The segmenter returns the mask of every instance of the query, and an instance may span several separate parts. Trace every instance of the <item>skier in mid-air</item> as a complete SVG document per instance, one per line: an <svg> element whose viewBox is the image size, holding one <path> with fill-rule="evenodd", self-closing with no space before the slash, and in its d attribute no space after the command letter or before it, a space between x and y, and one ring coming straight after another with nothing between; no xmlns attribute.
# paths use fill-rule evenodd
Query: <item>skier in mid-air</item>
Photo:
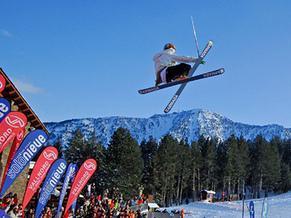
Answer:
<svg viewBox="0 0 291 218"><path fill-rule="evenodd" d="M168 83L174 81L174 80L185 79L187 78L189 70L191 69L191 65L185 63L194 63L198 59L197 58L189 56L179 56L175 55L176 49L175 45L171 43L167 43L164 47L163 51L156 54L153 58L155 66L155 70L156 78L155 85L157 86L162 83ZM201 63L204 64L204 62Z"/></svg>

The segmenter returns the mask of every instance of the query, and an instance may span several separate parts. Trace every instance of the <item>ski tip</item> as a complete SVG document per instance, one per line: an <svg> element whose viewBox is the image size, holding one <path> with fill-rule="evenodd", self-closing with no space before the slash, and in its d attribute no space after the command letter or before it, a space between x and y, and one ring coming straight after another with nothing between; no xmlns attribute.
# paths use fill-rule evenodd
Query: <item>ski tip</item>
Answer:
<svg viewBox="0 0 291 218"><path fill-rule="evenodd" d="M208 42L210 46L213 46L213 41L212 40L208 40L210 41Z"/></svg>
<svg viewBox="0 0 291 218"><path fill-rule="evenodd" d="M220 72L222 75L225 71L225 69L223 68L222 69L221 67Z"/></svg>

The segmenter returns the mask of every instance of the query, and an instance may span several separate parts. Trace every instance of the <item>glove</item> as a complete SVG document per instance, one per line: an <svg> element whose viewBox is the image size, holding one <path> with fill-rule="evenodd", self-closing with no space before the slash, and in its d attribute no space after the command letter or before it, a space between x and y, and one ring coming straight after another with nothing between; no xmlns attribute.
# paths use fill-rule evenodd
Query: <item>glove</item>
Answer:
<svg viewBox="0 0 291 218"><path fill-rule="evenodd" d="M207 61L202 60L201 63L202 64L204 65L206 62Z"/></svg>

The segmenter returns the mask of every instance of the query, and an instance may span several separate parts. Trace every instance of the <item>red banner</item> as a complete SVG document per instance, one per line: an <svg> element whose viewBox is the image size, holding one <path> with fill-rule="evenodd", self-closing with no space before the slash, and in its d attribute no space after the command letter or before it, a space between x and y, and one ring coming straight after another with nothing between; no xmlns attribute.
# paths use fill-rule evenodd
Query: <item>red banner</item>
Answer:
<svg viewBox="0 0 291 218"><path fill-rule="evenodd" d="M71 206L76 199L77 199L83 188L84 188L88 181L97 169L97 164L95 160L93 159L87 159L82 165L77 174L71 187L72 187L69 195L65 211L64 212L64 217L68 217L68 211Z"/></svg>
<svg viewBox="0 0 291 218"><path fill-rule="evenodd" d="M0 93L5 89L6 83L6 82L5 78L1 75L0 76Z"/></svg>
<svg viewBox="0 0 291 218"><path fill-rule="evenodd" d="M21 143L24 137L25 132L25 128L21 129L20 129L18 133L14 139L13 143L10 149L9 155L7 159L5 168L3 176L1 186L1 190L4 183L8 169L10 165L14 155L19 147L19 146Z"/></svg>
<svg viewBox="0 0 291 218"><path fill-rule="evenodd" d="M27 124L27 119L25 115L23 113L19 112L10 112L4 119L0 124L0 153L12 142L15 137L19 132L19 130L24 129Z"/></svg>
<svg viewBox="0 0 291 218"><path fill-rule="evenodd" d="M48 146L50 147L46 147L40 155L36 163L30 176L30 177L26 190L23 200L23 211L35 193L46 176L49 169L52 164L58 157L58 152L56 148L52 146Z"/></svg>

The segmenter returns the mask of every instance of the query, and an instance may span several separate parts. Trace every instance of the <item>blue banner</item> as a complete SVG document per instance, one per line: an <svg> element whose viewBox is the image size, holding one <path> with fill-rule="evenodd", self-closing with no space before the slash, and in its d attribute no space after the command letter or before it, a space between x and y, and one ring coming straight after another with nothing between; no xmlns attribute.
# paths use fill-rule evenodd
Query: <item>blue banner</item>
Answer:
<svg viewBox="0 0 291 218"><path fill-rule="evenodd" d="M255 218L254 202L252 201L251 200L249 206L250 218Z"/></svg>
<svg viewBox="0 0 291 218"><path fill-rule="evenodd" d="M8 188L12 185L15 180L26 167L29 163L43 147L48 138L48 135L42 130L34 130L28 134L22 142L13 159L10 165L5 179L4 184L1 190L0 196L3 197Z"/></svg>
<svg viewBox="0 0 291 218"><path fill-rule="evenodd" d="M58 207L57 212L57 216L55 217L61 217L62 208L62 204L67 191L67 189L69 185L70 180L76 175L77 168L76 164L72 164L71 162L68 167L66 173L62 189L60 195Z"/></svg>
<svg viewBox="0 0 291 218"><path fill-rule="evenodd" d="M3 210L0 210L0 218L10 218L10 216L6 214L7 213Z"/></svg>
<svg viewBox="0 0 291 218"><path fill-rule="evenodd" d="M11 107L10 103L7 99L3 98L0 98L0 122L2 121L7 114L11 111Z"/></svg>
<svg viewBox="0 0 291 218"><path fill-rule="evenodd" d="M53 192L66 170L67 164L65 160L63 159L57 159L51 167L49 171L42 187L37 206L35 215L36 217L37 218L41 217L42 210L44 209L49 199L52 192Z"/></svg>

